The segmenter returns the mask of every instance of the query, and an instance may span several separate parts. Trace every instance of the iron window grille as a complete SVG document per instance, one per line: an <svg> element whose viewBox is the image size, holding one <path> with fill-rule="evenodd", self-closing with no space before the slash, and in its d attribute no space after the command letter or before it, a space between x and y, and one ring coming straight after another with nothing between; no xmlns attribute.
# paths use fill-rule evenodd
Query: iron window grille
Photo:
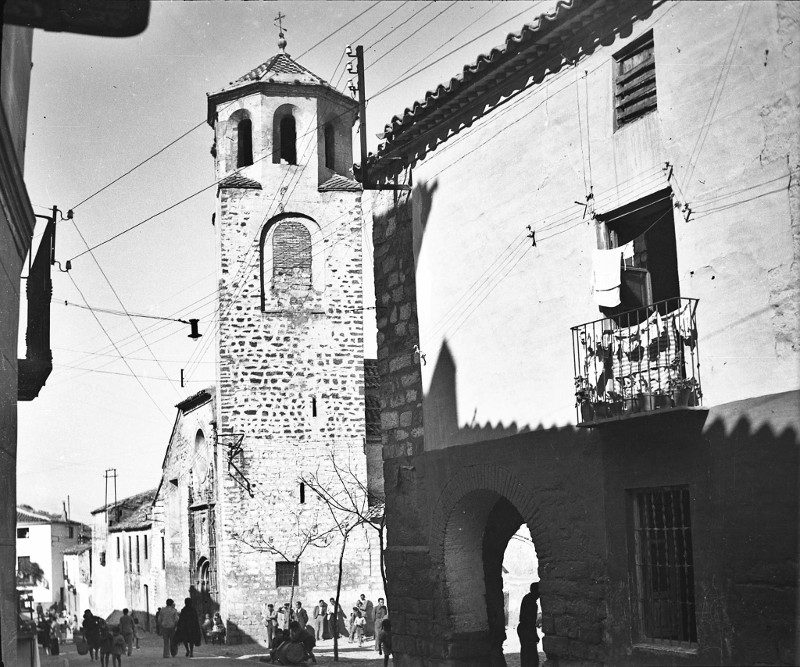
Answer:
<svg viewBox="0 0 800 667"><path fill-rule="evenodd" d="M657 108L656 89L656 80L653 33L650 31L618 54L614 56L615 102L615 114L616 128L626 124Z"/></svg>
<svg viewBox="0 0 800 667"><path fill-rule="evenodd" d="M291 562L279 561L275 563L276 570L276 588L283 587L299 586L299 562Z"/></svg>
<svg viewBox="0 0 800 667"><path fill-rule="evenodd" d="M693 554L689 489L685 487L662 487L633 491L633 513L636 602L640 637L645 641L672 647L693 648L697 641Z"/></svg>

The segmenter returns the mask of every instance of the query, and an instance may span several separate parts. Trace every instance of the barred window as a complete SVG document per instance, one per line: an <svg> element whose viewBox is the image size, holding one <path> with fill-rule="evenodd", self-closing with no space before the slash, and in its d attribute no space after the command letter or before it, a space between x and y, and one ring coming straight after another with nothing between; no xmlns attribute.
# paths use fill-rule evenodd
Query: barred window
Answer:
<svg viewBox="0 0 800 667"><path fill-rule="evenodd" d="M688 487L663 487L635 491L633 495L633 515L636 580L636 599L638 606L639 633L642 639L666 645L689 646L697 642L691 523Z"/></svg>
<svg viewBox="0 0 800 667"><path fill-rule="evenodd" d="M651 31L614 56L615 64L615 115L616 127L629 123L647 113L656 109L656 78L653 33Z"/></svg>
<svg viewBox="0 0 800 667"><path fill-rule="evenodd" d="M276 571L276 587L291 587L292 585L297 586L299 585L299 570L300 572L299 562L291 562L279 561L275 563Z"/></svg>
<svg viewBox="0 0 800 667"><path fill-rule="evenodd" d="M307 289L311 287L312 246L310 233L302 223L292 220L287 220L278 224L273 236L273 287L277 289Z"/></svg>

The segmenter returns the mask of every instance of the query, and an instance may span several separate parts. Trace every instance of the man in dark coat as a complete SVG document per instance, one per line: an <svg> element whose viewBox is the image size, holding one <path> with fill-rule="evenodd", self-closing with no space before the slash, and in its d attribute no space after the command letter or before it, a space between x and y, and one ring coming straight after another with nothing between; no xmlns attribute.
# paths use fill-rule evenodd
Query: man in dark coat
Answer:
<svg viewBox="0 0 800 667"><path fill-rule="evenodd" d="M524 596L520 607L519 623L517 629L521 644L520 653L520 667L538 667L539 663L538 648L539 639L537 629L539 586L538 582L531 584L529 593Z"/></svg>

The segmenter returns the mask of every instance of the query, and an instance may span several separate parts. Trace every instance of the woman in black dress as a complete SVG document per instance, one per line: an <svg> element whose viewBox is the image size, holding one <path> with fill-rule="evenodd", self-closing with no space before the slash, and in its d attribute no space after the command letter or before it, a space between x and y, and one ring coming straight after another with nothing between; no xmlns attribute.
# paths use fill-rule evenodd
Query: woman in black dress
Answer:
<svg viewBox="0 0 800 667"><path fill-rule="evenodd" d="M176 641L183 643L187 657L193 657L193 646L200 646L202 638L202 632L199 620L196 612L193 606L191 598L185 598L184 606L180 613L177 626Z"/></svg>
<svg viewBox="0 0 800 667"><path fill-rule="evenodd" d="M91 611L87 609L83 615L82 632L84 640L86 641L89 649L89 654L92 661L99 657L99 651L101 640L101 627L98 618L93 615Z"/></svg>

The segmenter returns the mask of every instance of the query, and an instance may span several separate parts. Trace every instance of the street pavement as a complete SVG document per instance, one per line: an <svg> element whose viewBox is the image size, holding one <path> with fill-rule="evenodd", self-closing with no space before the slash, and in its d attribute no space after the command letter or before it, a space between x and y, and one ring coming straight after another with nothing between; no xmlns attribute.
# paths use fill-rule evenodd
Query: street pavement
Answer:
<svg viewBox="0 0 800 667"><path fill-rule="evenodd" d="M179 647L178 656L166 659L162 658L163 646L162 638L154 634L147 634L140 641L140 649L134 649L132 656L122 656L122 667L157 665L161 667L176 667L191 664L196 666L219 667L236 664L242 667L250 662L259 663L268 663L268 651L257 644L251 644L224 646L205 644L195 649L193 658L184 657L183 646ZM333 652L333 640L320 641L314 651L319 665L338 665L342 667L382 667L383 659L373 648L372 641L361 647L349 644L346 639L339 646L339 661L334 663ZM88 655L82 656L78 655L74 643L62 645L59 656L41 656L41 667L99 667L99 661L91 661ZM506 653L507 667L519 667L519 647L508 641L505 648L513 653ZM544 664L544 654L540 652L540 661Z"/></svg>

